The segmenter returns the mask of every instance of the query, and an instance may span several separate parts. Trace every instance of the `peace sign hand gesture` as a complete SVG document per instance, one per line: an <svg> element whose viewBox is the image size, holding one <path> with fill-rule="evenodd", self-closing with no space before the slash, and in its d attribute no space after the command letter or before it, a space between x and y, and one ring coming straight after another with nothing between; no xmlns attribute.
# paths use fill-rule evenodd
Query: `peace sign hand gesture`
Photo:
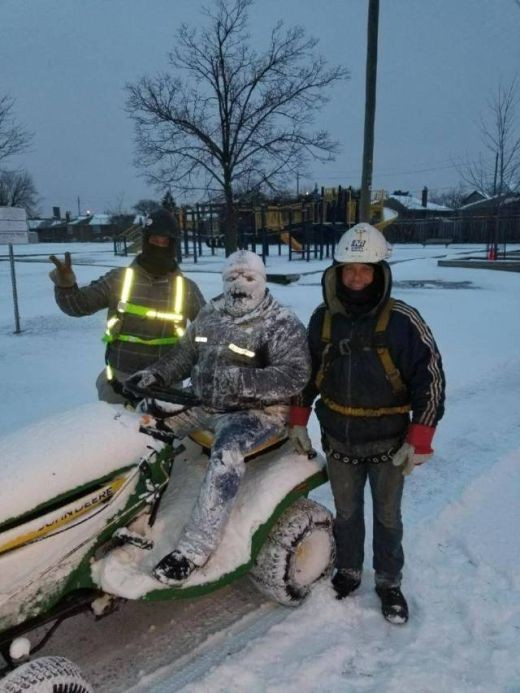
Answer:
<svg viewBox="0 0 520 693"><path fill-rule="evenodd" d="M72 264L70 252L65 252L64 261L59 260L55 255L49 256L49 260L56 266L49 274L49 277L57 287L64 288L70 288L76 284L76 278L72 268Z"/></svg>

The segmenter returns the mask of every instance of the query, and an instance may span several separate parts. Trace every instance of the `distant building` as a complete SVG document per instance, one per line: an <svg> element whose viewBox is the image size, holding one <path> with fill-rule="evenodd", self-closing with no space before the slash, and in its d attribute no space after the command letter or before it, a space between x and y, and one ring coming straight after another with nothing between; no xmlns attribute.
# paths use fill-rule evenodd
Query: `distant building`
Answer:
<svg viewBox="0 0 520 693"><path fill-rule="evenodd" d="M454 210L448 207L427 201L427 189L425 188L421 199L413 196L406 192L401 191L397 191L390 195L385 201L385 206L397 212L400 220L415 219L428 219L434 217L443 217L453 215Z"/></svg>
<svg viewBox="0 0 520 693"><path fill-rule="evenodd" d="M113 223L111 215L105 214L90 214L80 216L74 219L67 218L63 219L54 217L51 219L37 219L29 221L29 227L37 233L39 242L95 241L106 240L111 238L119 229L117 225Z"/></svg>
<svg viewBox="0 0 520 693"><path fill-rule="evenodd" d="M488 195L478 190L474 190L464 197L461 202L460 207L461 208L474 203L484 201L482 200L490 199Z"/></svg>

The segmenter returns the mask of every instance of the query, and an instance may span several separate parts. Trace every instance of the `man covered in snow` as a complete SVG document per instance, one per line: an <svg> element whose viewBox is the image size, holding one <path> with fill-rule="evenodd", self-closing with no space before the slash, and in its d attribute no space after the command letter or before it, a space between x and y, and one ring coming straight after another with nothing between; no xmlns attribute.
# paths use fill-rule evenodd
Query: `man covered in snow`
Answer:
<svg viewBox="0 0 520 693"><path fill-rule="evenodd" d="M128 398L122 394L122 383L132 374L159 359L183 335L188 320L194 319L205 301L197 285L182 275L176 260L176 241L178 226L175 218L168 210L161 208L146 218L144 223L142 251L129 267L114 269L84 287L78 287L71 263L70 253L65 253L65 260L61 261L54 255L49 257L56 267L49 275L55 286L55 299L61 310L70 316L79 317L93 314L102 309L108 309L106 330L102 340L106 342L106 367L97 378L96 384L99 399L112 403L124 403Z"/></svg>
<svg viewBox="0 0 520 693"><path fill-rule="evenodd" d="M364 557L364 488L368 478L373 500L373 563L377 593L381 600L383 616L393 623L405 623L408 618L408 605L400 589L403 564L401 502L405 475L427 460L433 452L431 445L436 426L444 411L445 382L440 355L430 330L416 310L404 302L390 298L392 278L387 259L391 250L383 235L369 224L361 223L344 233L336 247L334 264L325 270L322 280L324 301L311 316L308 333L313 368L311 379L292 409L290 435L299 451L307 453L312 447L306 427L314 399L319 396L316 406L337 514L334 530L337 547L336 572L332 581L339 599L346 597L360 586Z"/></svg>
<svg viewBox="0 0 520 693"><path fill-rule="evenodd" d="M286 428L290 398L300 392L307 382L310 372L310 359L304 326L290 310L280 305L267 290L264 264L256 254L243 249L230 255L223 268L223 294L205 306L180 340L165 357L145 370L132 376L126 384L146 388L156 384L168 386L191 375L192 388L202 404L170 417L165 422L179 438L196 429L211 429L215 435L208 467L195 507L174 551L163 558L154 569L154 577L166 584L175 584L187 578L195 568L204 565L218 544L234 503L245 468L244 456L251 450Z"/></svg>

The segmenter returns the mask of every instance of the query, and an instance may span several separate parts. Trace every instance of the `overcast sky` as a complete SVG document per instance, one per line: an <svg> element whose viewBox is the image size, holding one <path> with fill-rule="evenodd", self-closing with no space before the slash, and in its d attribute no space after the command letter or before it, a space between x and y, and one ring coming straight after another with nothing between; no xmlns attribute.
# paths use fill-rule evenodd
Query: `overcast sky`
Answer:
<svg viewBox="0 0 520 693"><path fill-rule="evenodd" d="M129 210L141 197L157 198L159 193L148 187L133 166L133 127L125 110L125 84L165 69L177 28L183 21L191 24L200 21L199 7L212 1L196 0L0 0L0 93L14 97L17 119L35 134L30 152L8 163L31 171L41 198L40 211L48 217L54 205L77 214L79 197L82 210L102 211L122 207ZM378 84L373 188L392 190L399 188L419 193L424 185L437 190L456 185L460 177L452 161L477 154L482 145L477 121L500 82L508 83L520 69L520 8L515 0L380 0ZM288 25L298 24L320 40L320 51L330 63L345 65L351 72L350 80L335 87L319 121L341 142L342 152L336 161L325 166L311 164L301 186L360 185L363 135L367 8L369 0L258 0L250 12L252 40L261 48L273 23L280 18Z"/></svg>

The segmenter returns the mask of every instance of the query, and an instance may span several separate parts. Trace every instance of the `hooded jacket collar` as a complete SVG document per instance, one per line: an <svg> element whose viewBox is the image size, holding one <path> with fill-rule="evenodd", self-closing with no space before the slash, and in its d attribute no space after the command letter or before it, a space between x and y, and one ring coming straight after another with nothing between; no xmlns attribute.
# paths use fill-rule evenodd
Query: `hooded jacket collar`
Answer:
<svg viewBox="0 0 520 693"><path fill-rule="evenodd" d="M343 265L339 264L334 264L326 269L322 277L322 289L324 301L328 309L332 315L339 313L345 315L351 315L343 301L337 296L337 270ZM379 312L390 297L392 282L392 276L390 267L386 261L382 261L378 263L383 269L384 287L382 295L378 302L365 315L374 315Z"/></svg>

